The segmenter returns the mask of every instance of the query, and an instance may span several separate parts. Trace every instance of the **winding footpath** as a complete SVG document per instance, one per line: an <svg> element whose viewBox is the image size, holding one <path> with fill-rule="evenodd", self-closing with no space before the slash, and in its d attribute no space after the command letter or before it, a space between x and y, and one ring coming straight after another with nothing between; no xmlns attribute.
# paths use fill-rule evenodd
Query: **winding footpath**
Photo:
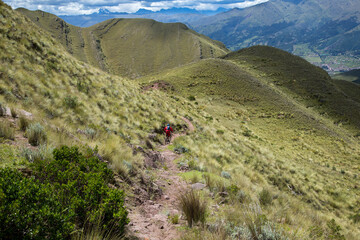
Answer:
<svg viewBox="0 0 360 240"><path fill-rule="evenodd" d="M149 240L169 240L179 238L179 234L177 228L180 224L172 224L167 216L176 214L180 216L181 214L178 208L179 202L178 203L179 196L185 192L190 187L179 175L180 171L174 162L174 161L181 156L167 149L167 145L162 145L160 149L159 153L164 161L164 167L155 170L157 177L155 183L162 188L162 193L161 197L155 200L147 200L140 205L137 206L129 212L129 217L130 221L129 225L129 229L134 235L140 239ZM194 131L194 127L188 119L182 118L186 122L189 132ZM174 134L173 139L180 136L185 135L185 133L181 134ZM180 223L184 223L184 220L179 220Z"/></svg>

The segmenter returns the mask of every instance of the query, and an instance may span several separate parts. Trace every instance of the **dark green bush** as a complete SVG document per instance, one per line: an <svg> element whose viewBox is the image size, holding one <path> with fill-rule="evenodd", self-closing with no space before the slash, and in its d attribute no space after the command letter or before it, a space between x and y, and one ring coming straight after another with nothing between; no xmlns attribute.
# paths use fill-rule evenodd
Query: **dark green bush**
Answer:
<svg viewBox="0 0 360 240"><path fill-rule="evenodd" d="M273 198L269 190L265 189L263 189L259 194L259 200L262 206L263 204L263 206L270 205L272 202Z"/></svg>
<svg viewBox="0 0 360 240"><path fill-rule="evenodd" d="M50 161L35 161L30 166L32 174L31 178L26 177L14 170L0 170L0 239L64 239L69 238L71 233L75 230L100 221L104 227L113 226L120 234L124 234L124 227L128 223L127 212L124 206L124 192L107 186L113 179L112 171L89 150L86 154L81 154L77 147L63 147L53 151L54 160Z"/></svg>
<svg viewBox="0 0 360 240"><path fill-rule="evenodd" d="M70 232L74 230L74 221L69 221L73 216L73 211L67 210L58 200L53 188L50 184L40 184L38 180L31 178L26 178L16 170L8 169L0 169L0 239L62 239L69 236Z"/></svg>
<svg viewBox="0 0 360 240"><path fill-rule="evenodd" d="M192 96L192 95L187 98L191 101L195 101L196 100L195 96Z"/></svg>
<svg viewBox="0 0 360 240"><path fill-rule="evenodd" d="M68 96L64 98L64 104L69 108L75 109L78 105L78 101L77 97L69 96Z"/></svg>

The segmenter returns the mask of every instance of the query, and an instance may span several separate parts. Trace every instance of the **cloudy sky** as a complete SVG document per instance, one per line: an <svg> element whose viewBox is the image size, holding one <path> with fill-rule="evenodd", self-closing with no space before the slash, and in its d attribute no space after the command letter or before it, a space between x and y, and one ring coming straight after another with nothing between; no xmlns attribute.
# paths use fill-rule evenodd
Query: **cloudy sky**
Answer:
<svg viewBox="0 0 360 240"><path fill-rule="evenodd" d="M66 15L89 14L96 12L101 8L107 9L113 12L125 12L132 13L142 8L147 10L158 11L162 9L167 9L175 7L183 7L200 10L215 10L221 7L230 9L235 7L242 8L269 1L267 0L240 0L236 1L220 0L144 0L140 1L130 0L78 0L74 1L64 0L4 0L4 2L8 4L13 8L23 7L32 10L36 10L38 9L58 15Z"/></svg>

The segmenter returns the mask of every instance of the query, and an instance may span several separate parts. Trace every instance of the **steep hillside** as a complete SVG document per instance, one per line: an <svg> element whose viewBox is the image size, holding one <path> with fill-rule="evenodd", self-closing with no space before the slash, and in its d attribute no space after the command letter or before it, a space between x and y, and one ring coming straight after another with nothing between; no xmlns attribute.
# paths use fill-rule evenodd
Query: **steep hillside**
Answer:
<svg viewBox="0 0 360 240"><path fill-rule="evenodd" d="M172 86L172 90L163 90L173 94L178 94L193 100L201 108L210 113L209 122L217 120L233 134L241 133L258 146L267 150L272 157L265 162L253 160L253 155L240 157L236 162L221 157L216 160L226 162L230 169L241 162L259 172L272 184L285 191L289 190L296 196L322 212L341 214L347 211L345 206L355 204L359 191L355 188L339 193L345 185L350 187L356 182L359 166L355 156L358 143L359 121L358 122L360 88L354 88L354 85L332 80L325 71L312 65L300 58L275 48L256 46L229 54L221 59L209 59L140 79L145 87L159 83ZM337 203L336 196L349 196L350 202L344 204L345 197ZM346 213L340 221L345 221ZM341 195L334 194L334 190ZM349 192L355 195L350 197Z"/></svg>
<svg viewBox="0 0 360 240"><path fill-rule="evenodd" d="M294 56L286 52L275 48L262 46L258 46L240 50L237 52L231 53L223 58L240 63L246 62L252 64L257 65L257 70L263 74L266 79L280 88L288 90L297 100L302 102L308 108L314 108L319 112L330 115L336 123L355 125L358 129L360 126L360 88L355 86L355 91L359 91L357 96L346 94L354 90L351 86L344 89L338 89L335 83L325 71L317 67L310 64L302 58Z"/></svg>
<svg viewBox="0 0 360 240"><path fill-rule="evenodd" d="M168 69L206 58L217 57L229 52L222 43L212 40L189 29L184 25L179 23L167 24L161 23L148 19L111 19L88 28L81 28L68 24L59 18L51 14L38 11L31 11L24 9L17 9L23 14L27 16L42 28L48 31L54 36L78 59L111 73L123 76L128 76L133 78L162 70Z"/></svg>
<svg viewBox="0 0 360 240"><path fill-rule="evenodd" d="M232 50L257 45L267 45L277 47L303 57L319 66L325 65L328 71L335 72L343 69L347 70L355 67L360 64L357 58L360 50L357 38L359 34L360 15L359 14L360 6L359 1L353 0L332 1L318 0L288 1L279 0L271 0L271 1L252 7L244 9L234 9L228 12L219 14L215 16L202 19L196 22L190 24L195 30L212 38L221 41Z"/></svg>
<svg viewBox="0 0 360 240"><path fill-rule="evenodd" d="M235 60L205 59L140 79L144 85L108 74L72 57L61 44L27 18L16 12L0 1L0 181L0 238L20 239L24 238L51 239L88 238L95 235L100 239L112 231L138 236L139 231L147 238L155 233L163 238L170 231L181 239L232 239L240 237L247 240L266 238L287 239L357 239L359 219L359 135L347 126L335 125L331 116L321 115L316 108L306 108L302 102L296 99L296 92L273 84L261 69L265 61L238 61L234 55L226 56ZM189 211L178 206L181 201L192 196L207 210L197 220L191 221L191 214L200 208L196 207ZM176 138L168 145L163 145L163 125L169 122L174 128ZM190 189L177 191L180 176L186 181L179 184ZM203 188L192 195L185 191L199 186ZM358 95L356 89L352 89L351 97ZM79 146L78 150L61 146ZM193 227L185 227L187 218ZM285 56L284 62L294 63ZM283 55L273 51L272 55Z"/></svg>

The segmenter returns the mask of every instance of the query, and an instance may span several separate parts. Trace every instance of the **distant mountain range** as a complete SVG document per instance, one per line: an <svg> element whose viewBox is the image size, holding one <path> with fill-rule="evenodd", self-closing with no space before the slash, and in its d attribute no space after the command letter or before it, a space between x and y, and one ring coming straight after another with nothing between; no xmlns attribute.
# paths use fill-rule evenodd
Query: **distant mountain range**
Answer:
<svg viewBox="0 0 360 240"><path fill-rule="evenodd" d="M232 50L248 47L254 45L267 45L274 46L303 57L309 61L331 72L347 70L360 67L360 0L271 0L268 2L244 9L236 9L213 16L202 18L195 21L190 24L193 29L214 39L224 42L225 45Z"/></svg>
<svg viewBox="0 0 360 240"><path fill-rule="evenodd" d="M60 15L59 17L66 21L66 22L76 26L83 27L89 27L95 24L109 19L116 18L145 18L167 23L180 22L187 24L198 20L204 17L211 16L227 11L224 7L213 11L209 10L199 11L194 9L184 8L177 8L163 9L159 11L152 11L144 9L139 9L136 13L116 12L110 12L109 10L101 8L98 12L88 15Z"/></svg>

